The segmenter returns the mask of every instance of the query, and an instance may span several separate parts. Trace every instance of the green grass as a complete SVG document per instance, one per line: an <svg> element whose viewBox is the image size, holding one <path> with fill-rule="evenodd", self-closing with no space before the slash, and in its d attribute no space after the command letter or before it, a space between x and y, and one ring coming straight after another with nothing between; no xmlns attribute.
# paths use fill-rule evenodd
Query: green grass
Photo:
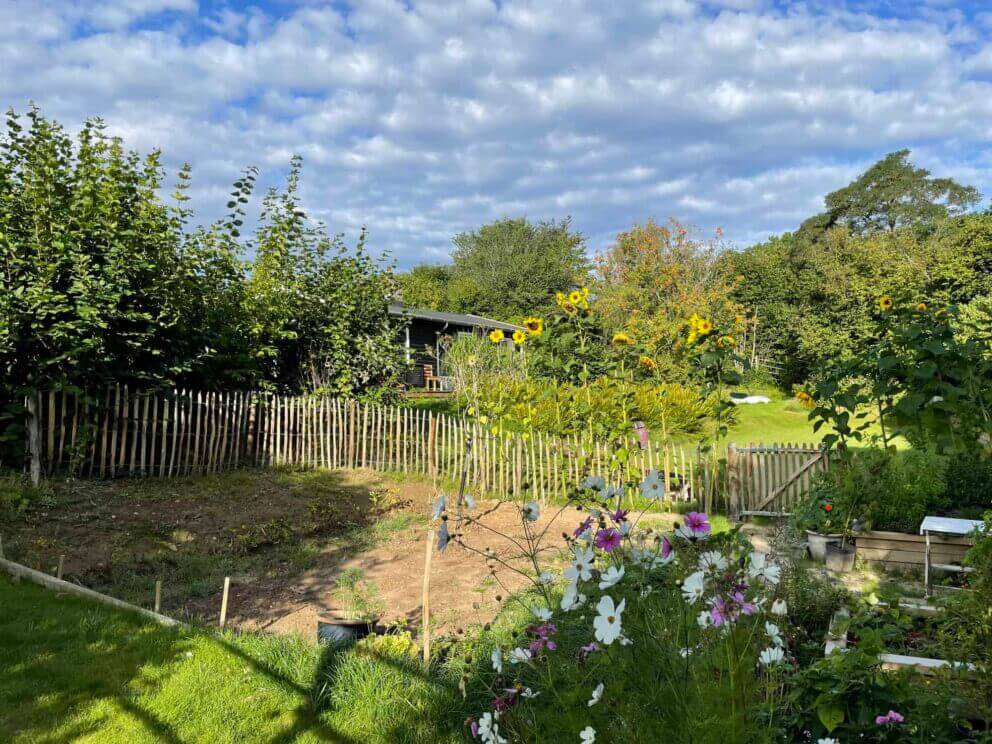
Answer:
<svg viewBox="0 0 992 744"><path fill-rule="evenodd" d="M25 583L15 583L3 576L0 583L0 741L16 743L95 742L348 742L460 742L459 695L446 676L426 677L410 639L402 635L376 638L342 651L298 638L166 628L134 615Z"/></svg>

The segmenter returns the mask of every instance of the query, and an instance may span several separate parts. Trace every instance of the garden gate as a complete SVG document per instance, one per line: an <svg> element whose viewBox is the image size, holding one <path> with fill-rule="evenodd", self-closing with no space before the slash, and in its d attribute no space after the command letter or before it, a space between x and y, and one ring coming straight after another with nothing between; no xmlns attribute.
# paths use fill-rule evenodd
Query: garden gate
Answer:
<svg viewBox="0 0 992 744"><path fill-rule="evenodd" d="M731 510L734 516L787 516L791 508L809 491L813 476L829 467L829 455L827 449L815 444L751 444L740 447L734 444L728 445L728 487Z"/></svg>

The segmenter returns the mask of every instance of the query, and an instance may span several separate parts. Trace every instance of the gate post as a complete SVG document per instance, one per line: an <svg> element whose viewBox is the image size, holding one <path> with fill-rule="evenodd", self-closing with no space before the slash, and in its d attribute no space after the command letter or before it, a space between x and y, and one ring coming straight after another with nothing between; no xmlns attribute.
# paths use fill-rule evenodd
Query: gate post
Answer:
<svg viewBox="0 0 992 744"><path fill-rule="evenodd" d="M26 408L28 416L27 424L28 432L28 443L30 455L30 476L32 484L36 487L40 484L42 466L41 459L41 448L39 397L38 392L33 392L26 396Z"/></svg>
<svg viewBox="0 0 992 744"><path fill-rule="evenodd" d="M732 519L739 520L741 510L740 505L740 484L739 461L736 443L729 443L727 452L728 495L729 499L730 515Z"/></svg>

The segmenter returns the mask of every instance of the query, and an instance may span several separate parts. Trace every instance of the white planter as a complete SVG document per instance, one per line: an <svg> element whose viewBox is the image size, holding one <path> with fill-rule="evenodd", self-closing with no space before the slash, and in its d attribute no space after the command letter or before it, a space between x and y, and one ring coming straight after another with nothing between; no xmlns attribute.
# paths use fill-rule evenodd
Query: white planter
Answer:
<svg viewBox="0 0 992 744"><path fill-rule="evenodd" d="M809 551L812 559L820 563L824 563L826 559L826 548L827 544L832 544L839 545L842 539L842 535L826 535L807 530L806 532Z"/></svg>

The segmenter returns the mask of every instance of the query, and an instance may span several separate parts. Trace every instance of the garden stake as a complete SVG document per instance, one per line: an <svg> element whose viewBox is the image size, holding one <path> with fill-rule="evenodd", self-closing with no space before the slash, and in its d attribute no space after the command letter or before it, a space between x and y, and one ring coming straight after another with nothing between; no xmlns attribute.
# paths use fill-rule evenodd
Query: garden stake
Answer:
<svg viewBox="0 0 992 744"><path fill-rule="evenodd" d="M429 626L430 616L430 573L435 534L433 528L428 528L427 535L422 600L422 622L423 644L423 659L425 666L429 666L430 652L430 630Z"/></svg>
<svg viewBox="0 0 992 744"><path fill-rule="evenodd" d="M62 580L63 575L64 563L64 554L59 556L59 558L56 575L56 579Z"/></svg>
<svg viewBox="0 0 992 744"><path fill-rule="evenodd" d="M161 604L161 600L162 580L156 580L155 584L154 607L154 612L159 613Z"/></svg>
<svg viewBox="0 0 992 744"><path fill-rule="evenodd" d="M219 622L219 627L224 628L226 620L230 582L230 577L225 577L224 582L220 615Z"/></svg>
<svg viewBox="0 0 992 744"><path fill-rule="evenodd" d="M4 559L4 553L3 546L2 535L0 535L0 560Z"/></svg>

